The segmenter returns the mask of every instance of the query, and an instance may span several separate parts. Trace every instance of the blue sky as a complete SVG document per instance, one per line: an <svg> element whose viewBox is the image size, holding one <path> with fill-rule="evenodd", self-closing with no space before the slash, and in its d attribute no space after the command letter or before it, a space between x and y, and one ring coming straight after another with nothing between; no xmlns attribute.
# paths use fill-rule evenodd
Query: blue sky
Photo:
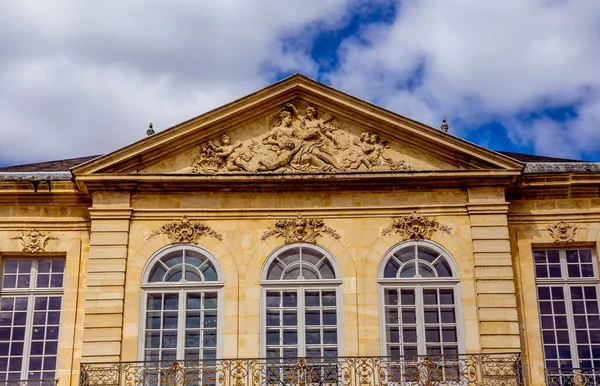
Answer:
<svg viewBox="0 0 600 386"><path fill-rule="evenodd" d="M452 134L490 149L595 161L600 161L600 4L598 0L401 0L306 0L302 2L274 0L201 2L190 0L123 1L83 2L75 0L1 2L0 7L0 166L107 153L144 137L149 120L161 130L239 98L298 71L347 93L437 128L444 116L448 118Z"/></svg>

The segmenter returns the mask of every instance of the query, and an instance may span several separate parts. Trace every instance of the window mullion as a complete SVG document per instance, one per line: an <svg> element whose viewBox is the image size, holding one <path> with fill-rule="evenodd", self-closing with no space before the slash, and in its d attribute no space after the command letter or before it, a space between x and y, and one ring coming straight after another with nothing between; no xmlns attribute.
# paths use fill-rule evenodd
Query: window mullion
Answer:
<svg viewBox="0 0 600 386"><path fill-rule="evenodd" d="M185 297L186 291L181 288L178 292L179 299L178 304L178 330L177 349L177 353L176 360L184 360L185 328Z"/></svg>
<svg viewBox="0 0 600 386"><path fill-rule="evenodd" d="M305 338L306 334L305 317L305 287L300 287L297 289L298 293L297 313L298 317L298 331L299 335L298 340L299 347L298 348L298 356L302 357L306 356Z"/></svg>
<svg viewBox="0 0 600 386"><path fill-rule="evenodd" d="M567 313L567 323L569 338L569 344L571 351L571 359L572 367L579 367L579 361L577 349L577 343L574 324L574 316L572 307L572 303L570 290L570 286L567 284L563 284L562 287L564 292L566 313Z"/></svg>
<svg viewBox="0 0 600 386"><path fill-rule="evenodd" d="M21 374L21 379L24 380L28 379L28 371L30 358L31 348L31 344L33 329L33 319L35 298L34 294L30 294L26 297L28 298L27 313L26 317L25 332L23 350Z"/></svg>
<svg viewBox="0 0 600 386"><path fill-rule="evenodd" d="M417 339L418 355L426 355L425 329L424 314L423 289L423 285L417 285L413 288L415 288L416 319L417 325Z"/></svg>

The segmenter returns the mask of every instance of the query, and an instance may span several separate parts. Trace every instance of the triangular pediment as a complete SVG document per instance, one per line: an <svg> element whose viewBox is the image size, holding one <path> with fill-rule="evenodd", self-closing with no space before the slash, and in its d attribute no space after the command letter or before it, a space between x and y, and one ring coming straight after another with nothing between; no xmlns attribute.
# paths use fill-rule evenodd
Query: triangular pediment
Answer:
<svg viewBox="0 0 600 386"><path fill-rule="evenodd" d="M116 175L186 175L190 176L327 173L413 173L440 171L520 170L524 165L514 160L355 98L300 75L295 75L246 97L75 168L72 172L77 176L105 174Z"/></svg>

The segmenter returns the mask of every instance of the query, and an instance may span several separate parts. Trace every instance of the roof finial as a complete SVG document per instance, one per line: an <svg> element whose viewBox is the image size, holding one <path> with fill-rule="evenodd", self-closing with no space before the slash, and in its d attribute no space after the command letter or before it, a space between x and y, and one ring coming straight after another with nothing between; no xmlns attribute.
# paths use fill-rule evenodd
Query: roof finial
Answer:
<svg viewBox="0 0 600 386"><path fill-rule="evenodd" d="M152 122L150 122L148 126L148 130L146 132L147 136L151 136L155 134L155 131L154 131Z"/></svg>
<svg viewBox="0 0 600 386"><path fill-rule="evenodd" d="M446 133L448 132L449 126L445 117L443 117L442 124L440 127L442 132Z"/></svg>

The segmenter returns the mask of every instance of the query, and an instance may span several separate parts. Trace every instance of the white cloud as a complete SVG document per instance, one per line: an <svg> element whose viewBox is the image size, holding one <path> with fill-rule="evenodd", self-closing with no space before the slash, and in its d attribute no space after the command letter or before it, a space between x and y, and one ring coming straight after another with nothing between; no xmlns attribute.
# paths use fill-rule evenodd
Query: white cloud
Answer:
<svg viewBox="0 0 600 386"><path fill-rule="evenodd" d="M594 140L600 133L600 72L597 68L600 61L600 3L596 0L499 0L487 1L465 0L430 0L426 1L406 0L400 4L395 22L389 25L380 24L369 27L359 39L349 39L340 47L341 61L339 69L328 76L332 85L434 126L438 126L443 114L455 114L450 118L472 125L499 119L512 124L508 132L516 141L532 145L539 153L576 156L586 153L600 152L600 141ZM565 124L555 123L545 120L526 126L516 127L510 118L532 111L569 104L577 104L578 118ZM423 72L419 80L407 93L403 85L418 68ZM571 148L557 147L555 140L545 138L550 134L560 135ZM453 127L454 134L464 135L460 127Z"/></svg>
<svg viewBox="0 0 600 386"><path fill-rule="evenodd" d="M247 1L226 1L158 0L154 2L109 0L92 2L73 0L26 0L0 3L0 151L0 164L63 158L109 152L143 137L148 121L154 121L156 129L166 128L254 91L273 81L273 72L301 71L315 76L317 68L306 51L311 44L284 46L285 37L296 35L305 29L334 28L344 16L349 0L282 2L277 0Z"/></svg>

